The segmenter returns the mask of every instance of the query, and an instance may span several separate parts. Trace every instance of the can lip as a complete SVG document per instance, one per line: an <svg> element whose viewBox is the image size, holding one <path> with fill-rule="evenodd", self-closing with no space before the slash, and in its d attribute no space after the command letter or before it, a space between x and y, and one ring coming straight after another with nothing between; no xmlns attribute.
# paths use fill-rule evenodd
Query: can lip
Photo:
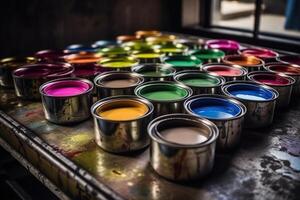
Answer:
<svg viewBox="0 0 300 200"><path fill-rule="evenodd" d="M98 63L102 66L106 68L130 68L135 66L140 63L139 62L139 61L133 57L129 56L125 57L109 58L105 58L99 61ZM127 66L123 66L119 67L115 66L111 67L112 66L107 66L107 63L111 63L112 62L127 62L131 63Z"/></svg>
<svg viewBox="0 0 300 200"><path fill-rule="evenodd" d="M241 49L237 52L240 54L248 56L255 56L262 59L275 58L279 56L279 53L276 52L272 50L264 48L257 48L254 47L250 48Z"/></svg>
<svg viewBox="0 0 300 200"><path fill-rule="evenodd" d="M234 98L223 95L213 94L199 94L201 95L196 95L189 98L184 102L184 107L188 114L190 114L197 117L201 117L206 118L213 121L229 121L242 118L247 113L247 109L245 105L241 102ZM199 99L204 99L202 98L211 99L217 99L230 102L230 103L236 105L238 108L239 106L240 111L238 114L232 117L221 119L217 118L213 118L200 116L193 112L190 106L192 105L190 104Z"/></svg>
<svg viewBox="0 0 300 200"><path fill-rule="evenodd" d="M186 99L191 96L193 92L191 88L185 85L179 83L175 83L171 81L150 81L145 83L135 88L134 92L136 96L149 100L146 98L141 94L140 94L143 89L147 87L152 87L153 85L162 86L170 86L179 87L187 92L187 95L179 99L173 100L155 100L151 99L151 102L159 103L178 102L184 101Z"/></svg>
<svg viewBox="0 0 300 200"><path fill-rule="evenodd" d="M149 123L147 128L150 138L158 143L173 147L180 148L190 149L191 148L199 148L207 146L216 141L219 135L219 131L216 125L212 122L207 119L187 114L176 113L174 114L169 114L158 117L153 120ZM187 122L191 122L192 121L196 123L201 123L208 127L212 135L208 139L201 143L189 145L179 144L171 142L166 141L156 135L158 134L155 133L155 129L158 123L163 122L169 119L176 119L183 120Z"/></svg>
<svg viewBox="0 0 300 200"><path fill-rule="evenodd" d="M66 55L62 57L65 61L71 64L77 65L81 65L93 63L97 63L101 58L101 56L97 54L89 52L81 52L77 53L74 53Z"/></svg>
<svg viewBox="0 0 300 200"><path fill-rule="evenodd" d="M242 102L244 101L253 102L267 102L274 101L279 97L279 93L276 90L269 86L262 84L250 81L232 81L225 83L222 87L222 92L226 95L239 100ZM258 90L262 89L266 91L263 92L268 92L272 93L272 97L270 99L260 100L253 100L248 99L240 98L236 96L231 94L228 90L229 87L235 87L237 86L256 87L254 88Z"/></svg>
<svg viewBox="0 0 300 200"><path fill-rule="evenodd" d="M283 55L285 56L280 56L276 57L276 60L279 62L287 64L296 65L300 65L300 56L298 55ZM296 63L295 61L296 59Z"/></svg>
<svg viewBox="0 0 300 200"><path fill-rule="evenodd" d="M267 85L273 87L284 87L294 85L296 81L295 80L293 77L286 75L283 73L277 73L269 71L253 71L255 72L250 72L247 76L248 79L250 80L258 83ZM261 82L254 77L257 76L268 76L279 77L288 81L288 83L277 84L265 83Z"/></svg>
<svg viewBox="0 0 300 200"><path fill-rule="evenodd" d="M200 49L196 50L192 50L188 52L191 55L193 55L197 57L197 56L201 58L200 59L219 59L224 57L225 56L225 52L219 49ZM209 53L210 54L212 54L212 57L208 58ZM201 57L202 55L202 58Z"/></svg>
<svg viewBox="0 0 300 200"><path fill-rule="evenodd" d="M25 65L15 70L14 70L12 74L13 78L22 79L32 79L36 80L38 79L57 78L62 77L70 75L74 72L74 68L71 64L62 62L53 62L51 63L43 63L31 64ZM31 70L31 68L34 69L34 68L39 69L42 71L44 71L44 73L38 76L37 75L27 76L29 77L17 75L17 73L21 73L23 71ZM54 71L54 69L51 73L51 67L53 70L53 67L62 67L60 68L65 70L57 71L58 70Z"/></svg>
<svg viewBox="0 0 300 200"><path fill-rule="evenodd" d="M47 82L43 84L39 87L39 91L42 96L50 97L56 99L62 99L74 97L81 96L92 92L94 87L93 83L87 79L81 78L77 78L73 77L71 78L61 78L52 80ZM56 82L71 81L73 80L76 81L81 81L87 83L89 85L89 89L82 93L74 95L66 96L57 96L49 95L44 92L45 87L46 87L50 84L52 84Z"/></svg>
<svg viewBox="0 0 300 200"><path fill-rule="evenodd" d="M132 72L122 71L111 71L107 72L104 72L100 74L94 78L94 83L96 86L97 87L103 88L116 89L133 88L134 88L138 85L143 83L144 81L144 79L140 74ZM100 81L111 76L119 76L131 78L137 78L137 82L134 84L128 87L124 86L126 87L115 88L117 87L108 87L102 84Z"/></svg>
<svg viewBox="0 0 300 200"><path fill-rule="evenodd" d="M135 32L135 35L139 38L153 36L158 36L162 34L160 31L154 30L139 30Z"/></svg>
<svg viewBox="0 0 300 200"><path fill-rule="evenodd" d="M35 53L34 56L40 59L55 58L62 58L64 56L69 55L62 50L46 49L43 50L40 50Z"/></svg>
<svg viewBox="0 0 300 200"><path fill-rule="evenodd" d="M154 107L152 103L146 99L142 98L132 95L119 95L117 96L107 97L103 99L99 100L92 105L90 110L92 115L94 118L106 121L115 123L119 123L130 122L138 120L145 118L149 116L153 113L154 109ZM148 111L144 115L139 117L135 119L127 120L121 120L123 121L118 120L114 120L106 119L100 116L95 113L97 108L107 103L109 103L113 101L120 101L122 100L133 101L141 103L147 106L148 107Z"/></svg>
<svg viewBox="0 0 300 200"><path fill-rule="evenodd" d="M238 64L247 67L260 67L264 66L265 62L261 59L254 56L237 55L228 55L223 58L222 59L224 63L229 64L237 64L234 62L239 61L237 62L243 61L241 62L245 61L248 62L248 61L252 62L256 61L260 63L246 64Z"/></svg>
<svg viewBox="0 0 300 200"><path fill-rule="evenodd" d="M139 74L144 77L153 77L157 78L172 77L175 75L176 71L176 69L172 67L172 66L168 64L156 63L148 63L144 64L139 64L132 68L132 71ZM154 68L156 69L158 67L164 70L170 70L170 73L166 74L167 75L157 76L148 76L140 73L144 70L147 71L147 68Z"/></svg>
<svg viewBox="0 0 300 200"><path fill-rule="evenodd" d="M139 40L138 39L136 35L120 35L118 36L117 37L117 41L121 43L129 41Z"/></svg>
<svg viewBox="0 0 300 200"><path fill-rule="evenodd" d="M274 63L270 63L266 64L264 68L268 71L277 73L281 73L292 76L300 76L300 66L291 64L276 62L272 62ZM277 70L275 69L273 68L277 68Z"/></svg>
<svg viewBox="0 0 300 200"><path fill-rule="evenodd" d="M0 68L6 67L8 63L15 62L23 62L24 60L25 64L23 65L28 65L31 63L27 63L28 61L33 63L37 62L37 59L34 57L29 56L27 57L10 57L2 58L0 61Z"/></svg>
<svg viewBox="0 0 300 200"><path fill-rule="evenodd" d="M241 47L239 43L237 41L224 39L214 39L210 40L207 40L205 43L205 45L209 48L216 49L233 50L239 50Z"/></svg>
<svg viewBox="0 0 300 200"><path fill-rule="evenodd" d="M178 67L183 67L181 68L187 67L185 68L194 67L199 67L201 66L203 62L202 60L197 58L196 56L190 55L173 55L171 56L166 56L162 58L162 62L170 65L175 68ZM169 63L171 61L191 61L196 64L193 65L177 65Z"/></svg>
<svg viewBox="0 0 300 200"><path fill-rule="evenodd" d="M104 57L106 56L104 55L128 55L128 51L131 49L129 47L113 46L109 46L111 47L106 47L101 49L98 54Z"/></svg>
<svg viewBox="0 0 300 200"><path fill-rule="evenodd" d="M114 46L117 45L117 42L116 42L112 40L99 40L94 42L93 42L91 46L94 48L102 48L110 46Z"/></svg>
<svg viewBox="0 0 300 200"><path fill-rule="evenodd" d="M192 88L213 88L218 87L222 85L226 82L224 78L222 76L216 75L212 73L202 72L204 71L192 70L184 70L186 71L177 72L174 77L174 80L179 83L186 85ZM182 80L179 79L186 77L186 78L191 77L196 77L197 75L211 77L209 78L216 79L218 81L216 85L210 86L199 86L185 84Z"/></svg>
<svg viewBox="0 0 300 200"><path fill-rule="evenodd" d="M68 53L84 52L97 52L98 50L98 49L93 47L92 45L76 44L73 44L69 45L65 48L63 52Z"/></svg>
<svg viewBox="0 0 300 200"><path fill-rule="evenodd" d="M208 72L217 74L217 73L213 71L209 71L209 68L217 67L227 69L235 68L240 70L241 72L241 74L239 75L232 75L234 76L226 75L220 75L218 76L229 77L245 77L243 76L247 75L248 71L247 69L239 65L233 64L235 65L230 64L220 63L207 63L209 64L205 64L202 66L202 70Z"/></svg>

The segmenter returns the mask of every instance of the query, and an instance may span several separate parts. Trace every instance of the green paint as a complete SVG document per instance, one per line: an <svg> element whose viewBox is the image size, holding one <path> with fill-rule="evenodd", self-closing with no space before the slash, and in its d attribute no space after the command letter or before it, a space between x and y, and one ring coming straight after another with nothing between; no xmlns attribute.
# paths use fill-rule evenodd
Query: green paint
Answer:
<svg viewBox="0 0 300 200"><path fill-rule="evenodd" d="M139 91L139 94L145 98L150 99L148 100L163 101L170 101L179 100L185 98L188 94L187 90L184 89L175 85L157 84L155 85L149 84Z"/></svg>
<svg viewBox="0 0 300 200"><path fill-rule="evenodd" d="M215 50L209 49L205 49L201 50L197 50L192 52L191 55L193 55L197 57L199 59L207 60L210 59L219 59L225 56L225 53L222 51L214 49Z"/></svg>
<svg viewBox="0 0 300 200"><path fill-rule="evenodd" d="M190 86L203 87L210 87L215 86L220 83L219 82L218 80L213 78L208 78L201 77L197 78L189 78L181 80L181 82L182 82L186 85Z"/></svg>
<svg viewBox="0 0 300 200"><path fill-rule="evenodd" d="M176 68L177 67L198 67L202 62L202 61L198 59L194 56L169 56L163 61L166 63L171 65Z"/></svg>

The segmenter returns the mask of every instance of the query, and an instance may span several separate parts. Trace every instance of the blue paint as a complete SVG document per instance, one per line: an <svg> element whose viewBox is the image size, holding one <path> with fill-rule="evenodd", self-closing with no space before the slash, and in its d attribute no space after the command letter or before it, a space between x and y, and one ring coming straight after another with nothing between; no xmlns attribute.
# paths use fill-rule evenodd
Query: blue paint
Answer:
<svg viewBox="0 0 300 200"><path fill-rule="evenodd" d="M200 97L196 99L195 99L190 103L189 107L193 113L194 113L202 117L210 119L228 119L236 116L240 114L242 111L241 107L238 105L233 103L226 99L210 97Z"/></svg>
<svg viewBox="0 0 300 200"><path fill-rule="evenodd" d="M117 44L117 42L112 40L99 40L95 42L91 45L95 48L105 48L111 46L116 46Z"/></svg>
<svg viewBox="0 0 300 200"><path fill-rule="evenodd" d="M76 53L84 51L85 52L90 52L92 53L97 51L98 49L94 47L90 46L86 46L81 44L73 44L68 46L67 45L66 50L71 53Z"/></svg>
<svg viewBox="0 0 300 200"><path fill-rule="evenodd" d="M260 86L251 84L240 84L236 85L232 85L227 88L227 90L230 94L234 96L245 100L262 101L269 100L273 99L275 94L271 91Z"/></svg>

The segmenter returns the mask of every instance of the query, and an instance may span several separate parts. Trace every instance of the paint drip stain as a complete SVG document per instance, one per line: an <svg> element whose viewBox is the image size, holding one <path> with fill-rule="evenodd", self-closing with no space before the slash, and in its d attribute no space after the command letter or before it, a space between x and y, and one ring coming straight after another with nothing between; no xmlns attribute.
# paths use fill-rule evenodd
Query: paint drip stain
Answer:
<svg viewBox="0 0 300 200"><path fill-rule="evenodd" d="M273 150L271 153L272 155L278 159L283 161L285 165L290 167L290 168L296 172L300 172L300 157L296 157L289 154L285 152L276 150Z"/></svg>

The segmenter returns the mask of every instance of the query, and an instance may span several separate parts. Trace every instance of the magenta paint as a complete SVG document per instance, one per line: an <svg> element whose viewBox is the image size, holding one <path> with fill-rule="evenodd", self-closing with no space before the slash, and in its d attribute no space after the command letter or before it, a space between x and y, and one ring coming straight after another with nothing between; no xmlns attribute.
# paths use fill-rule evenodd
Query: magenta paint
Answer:
<svg viewBox="0 0 300 200"><path fill-rule="evenodd" d="M278 53L274 51L268 49L260 48L248 48L246 49L240 50L240 53L247 56L254 56L259 58L264 59L274 58L278 56Z"/></svg>
<svg viewBox="0 0 300 200"><path fill-rule="evenodd" d="M77 77L88 77L95 76L103 72L109 71L101 66L97 64L93 63L92 64L84 65L79 65L75 66L75 69L73 74Z"/></svg>
<svg viewBox="0 0 300 200"><path fill-rule="evenodd" d="M238 42L231 40L219 39L215 39L217 40L210 40L206 41L206 46L209 48L215 49L219 49L227 52L230 51L235 51L239 50L240 46Z"/></svg>
<svg viewBox="0 0 300 200"><path fill-rule="evenodd" d="M60 80L52 82L51 82L44 87L43 91L46 95L50 96L59 97L67 97L79 95L84 93L88 91L91 87L91 85L86 82L79 80L73 80L69 79L71 80Z"/></svg>
<svg viewBox="0 0 300 200"><path fill-rule="evenodd" d="M238 68L237 68L224 65L218 65L214 66L213 65L205 67L207 72L212 72L220 76L239 76L243 75L244 71Z"/></svg>
<svg viewBox="0 0 300 200"><path fill-rule="evenodd" d="M56 78L65 77L69 76L73 73L74 69L70 64L66 63L38 63L40 64L26 65L18 69L13 72L13 75L19 78L36 79Z"/></svg>
<svg viewBox="0 0 300 200"><path fill-rule="evenodd" d="M63 51L57 50L45 49L47 50L42 50L35 53L35 57L39 59L39 61L48 61L46 62L51 61L55 61L53 62L57 61L61 62L64 61L64 56L69 55Z"/></svg>

